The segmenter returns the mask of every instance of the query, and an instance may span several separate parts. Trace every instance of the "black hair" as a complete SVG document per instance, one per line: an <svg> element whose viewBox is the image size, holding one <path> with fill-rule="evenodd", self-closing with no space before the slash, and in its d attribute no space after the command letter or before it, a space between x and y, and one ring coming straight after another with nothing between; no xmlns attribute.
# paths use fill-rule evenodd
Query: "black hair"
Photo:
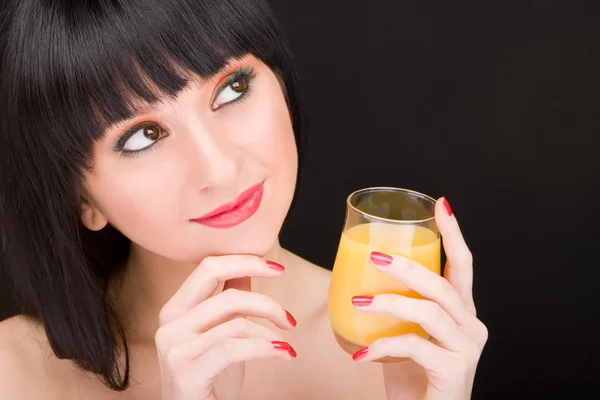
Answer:
<svg viewBox="0 0 600 400"><path fill-rule="evenodd" d="M154 103L162 96L174 96L184 88L192 77L209 78L222 69L230 60L252 54L272 69L280 79L290 111L301 163L305 121L298 88L298 74L283 31L266 0L5 0L0 15L0 247L3 258L14 281L22 313L39 319L44 327L51 346L57 357L71 360L81 368L94 373L113 390L126 390L129 380L129 357L124 333L107 293L108 277L128 258L129 240L110 225L98 232L91 232L82 225L80 218L81 192L83 172L90 169L92 145L112 123L133 117L136 101Z"/></svg>

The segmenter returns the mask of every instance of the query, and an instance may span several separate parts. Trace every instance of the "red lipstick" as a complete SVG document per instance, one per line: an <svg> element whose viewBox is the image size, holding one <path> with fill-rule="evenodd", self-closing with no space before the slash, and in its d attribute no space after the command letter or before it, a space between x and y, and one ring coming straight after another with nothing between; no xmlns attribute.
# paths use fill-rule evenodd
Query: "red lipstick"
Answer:
<svg viewBox="0 0 600 400"><path fill-rule="evenodd" d="M264 181L253 186L243 192L232 202L224 204L209 212L201 217L189 220L192 222L215 228L230 228L240 224L254 215L259 208L261 203L264 189Z"/></svg>

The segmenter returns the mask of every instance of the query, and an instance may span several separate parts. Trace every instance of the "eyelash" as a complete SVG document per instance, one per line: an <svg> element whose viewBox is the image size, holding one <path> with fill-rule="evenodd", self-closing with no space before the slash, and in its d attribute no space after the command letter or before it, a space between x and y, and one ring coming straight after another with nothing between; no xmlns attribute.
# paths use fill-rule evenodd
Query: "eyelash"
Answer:
<svg viewBox="0 0 600 400"><path fill-rule="evenodd" d="M247 85L246 90L235 99L221 105L212 111L216 111L224 107L243 102L251 93L253 89L253 82L256 74L254 68L250 67L242 67L232 74L218 90L212 100L212 104L226 88L236 80L241 78L245 79ZM129 157L138 157L153 149L163 138L158 139L155 143L142 149L134 151L124 151L124 146L131 137L141 129L148 125L156 125L160 127L162 131L167 132L162 125L155 122L145 122L126 131L118 140L114 147L114 151L120 153L124 156Z"/></svg>
<svg viewBox="0 0 600 400"><path fill-rule="evenodd" d="M253 83L255 76L255 72L254 68L250 67L242 67L231 75L227 80L221 87L217 92L213 99L213 103L225 89L237 79L242 78L246 79L247 86L246 90L238 97L236 99L222 105L216 109L214 111L233 104L242 102L244 100L249 96L253 89Z"/></svg>

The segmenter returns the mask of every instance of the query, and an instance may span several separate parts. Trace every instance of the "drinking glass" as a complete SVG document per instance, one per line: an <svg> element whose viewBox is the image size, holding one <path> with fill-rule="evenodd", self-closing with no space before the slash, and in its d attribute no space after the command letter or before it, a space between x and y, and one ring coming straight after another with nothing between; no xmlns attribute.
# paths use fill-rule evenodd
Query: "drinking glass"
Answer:
<svg viewBox="0 0 600 400"><path fill-rule="evenodd" d="M373 268L368 260L372 251L407 257L440 275L441 252L439 232L434 219L435 200L430 196L407 189L383 187L373 187L359 190L349 195L347 199L345 222L334 265L328 293L328 309L330 321L336 338L342 349L351 354L380 338L412 333L429 339L429 335L420 325L388 315L368 314L357 310L352 304L351 297L361 295L396 294L414 298L423 298L401 282ZM387 357L376 361L387 362L399 361L403 359Z"/></svg>

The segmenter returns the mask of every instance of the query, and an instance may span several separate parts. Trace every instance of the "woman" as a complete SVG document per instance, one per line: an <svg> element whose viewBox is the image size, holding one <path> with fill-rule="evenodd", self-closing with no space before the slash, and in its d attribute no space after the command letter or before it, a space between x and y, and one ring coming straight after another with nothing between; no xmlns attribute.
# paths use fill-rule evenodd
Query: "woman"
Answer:
<svg viewBox="0 0 600 400"><path fill-rule="evenodd" d="M0 383L10 399L114 399L469 399L477 363L488 333L476 316L471 292L472 260L447 201L440 199L435 211L449 261L446 280L401 257L390 257L387 266L372 264L426 296L426 301L393 296L376 296L369 305L357 305L363 312L392 314L422 324L436 340L405 336L381 340L351 357L339 348L329 326L325 304L330 273L279 247L278 233L293 200L305 127L292 57L270 9L263 0L9 0L2 11L0 83L0 211L3 255L14 279L24 312L0 324ZM369 362L386 355L411 359L394 365Z"/></svg>

